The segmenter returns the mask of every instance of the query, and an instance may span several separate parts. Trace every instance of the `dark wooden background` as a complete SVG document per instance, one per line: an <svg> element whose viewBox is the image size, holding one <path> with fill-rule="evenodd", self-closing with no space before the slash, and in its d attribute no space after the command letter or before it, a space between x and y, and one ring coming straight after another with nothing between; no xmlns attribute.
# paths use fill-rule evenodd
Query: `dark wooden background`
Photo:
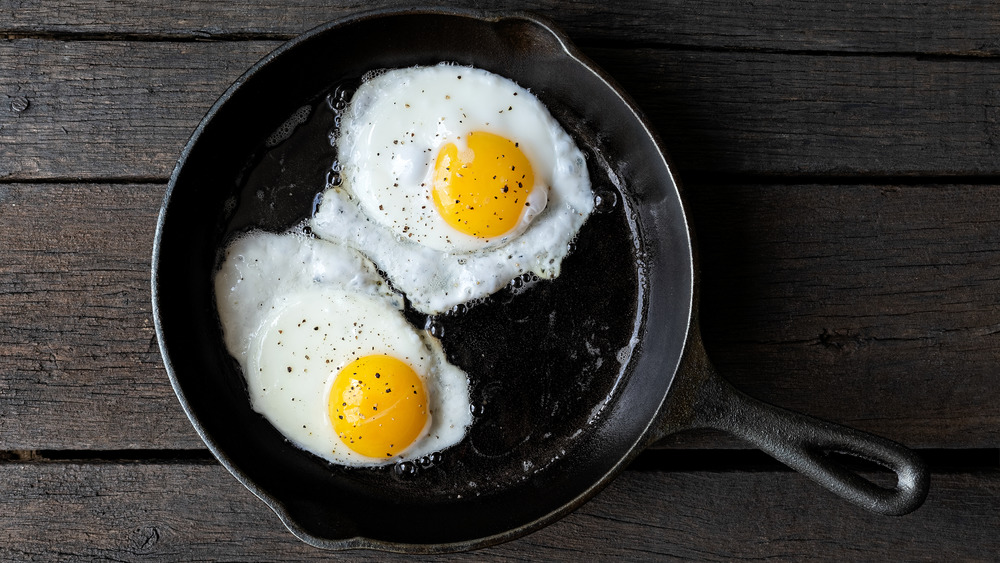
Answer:
<svg viewBox="0 0 1000 563"><path fill-rule="evenodd" d="M728 437L709 433L675 436L663 449L647 452L610 487L569 517L528 537L476 553L477 560L656 560L998 560L1000 543L1000 4L990 1L905 1L833 3L790 0L661 0L619 8L612 2L508 1L491 5L548 16L632 94L664 138L685 189L701 248L703 272L703 327L709 354L736 386L764 400L885 436L922 451L935 473L926 506L900 519L872 515L848 504ZM169 173L197 122L229 83L270 50L311 27L363 8L403 3L290 0L163 2L156 0L0 0L0 560L301 560L333 557L299 542L205 450L172 393L156 344L150 311L149 272L154 225ZM338 559L367 559L370 552L346 552Z"/></svg>

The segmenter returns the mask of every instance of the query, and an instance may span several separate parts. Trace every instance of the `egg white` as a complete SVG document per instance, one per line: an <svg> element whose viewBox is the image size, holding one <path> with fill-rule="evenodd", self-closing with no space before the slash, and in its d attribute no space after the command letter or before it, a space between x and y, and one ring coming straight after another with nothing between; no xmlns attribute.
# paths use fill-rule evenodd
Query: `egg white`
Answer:
<svg viewBox="0 0 1000 563"><path fill-rule="evenodd" d="M252 232L231 243L215 280L216 300L227 348L242 366L252 407L297 446L334 463L357 466L380 465L438 452L460 442L472 420L467 374L447 362L440 343L425 331L417 331L402 317L400 299L388 289L372 265L354 250L299 235ZM374 354L388 354L406 362L422 377L428 395L430 420L420 437L399 455L387 459L366 457L350 450L338 437L329 418L328 397L333 381L341 369L356 358Z"/></svg>
<svg viewBox="0 0 1000 563"><path fill-rule="evenodd" d="M357 248L379 266L396 288L406 294L415 308L426 313L438 313L491 294L524 273L532 272L541 278L556 278L571 243L595 205L584 155L538 99L512 81L480 69L446 64L387 71L360 85L343 117L337 147L343 182L326 190L310 225L318 236ZM440 217L430 197L434 164L442 145L451 142L462 146L470 131L487 131L517 142L531 163L536 180L529 209L512 232L500 237L481 239L456 231Z"/></svg>

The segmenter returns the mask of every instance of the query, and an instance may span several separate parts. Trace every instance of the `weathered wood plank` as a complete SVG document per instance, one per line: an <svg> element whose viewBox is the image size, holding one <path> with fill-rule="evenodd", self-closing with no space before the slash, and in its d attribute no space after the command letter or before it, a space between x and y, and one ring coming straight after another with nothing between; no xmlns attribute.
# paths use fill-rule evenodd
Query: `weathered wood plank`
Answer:
<svg viewBox="0 0 1000 563"><path fill-rule="evenodd" d="M794 409L847 423L842 414L848 409L852 426L892 436L908 436L916 426L934 426L942 437L958 427L1000 444L1000 315L1000 274L995 266L1000 257L1000 222L995 213L1000 201L994 186L793 186L694 186L688 190L703 259L702 323L708 351L722 372L748 392ZM947 444L920 441L924 446L943 447ZM953 408L958 404L977 405L971 410Z"/></svg>
<svg viewBox="0 0 1000 563"><path fill-rule="evenodd" d="M896 1L833 6L807 1L764 1L737 3L720 0L694 3L675 0L611 4L607 3L509 0L502 2L467 2L466 6L512 11L529 11L551 19L578 42L638 42L711 48L851 51L880 53L895 52L997 55L1000 51L996 30L1000 27L1000 9L989 1L959 2L946 0L915 2ZM91 0L62 0L55 8L49 1L1 0L0 5L0 34L96 34L100 35L147 34L155 36L208 38L247 35L294 36L315 26L363 10L386 8L410 8L413 4L396 0L342 1L319 4L305 0L282 2L258 0L236 4L205 1L164 4L149 0L133 0L112 4Z"/></svg>
<svg viewBox="0 0 1000 563"><path fill-rule="evenodd" d="M235 79L265 54L275 48L279 42L239 42L225 45L192 43L76 42L20 40L0 44L0 106L0 180L12 178L167 178L183 146L206 111Z"/></svg>
<svg viewBox="0 0 1000 563"><path fill-rule="evenodd" d="M693 222L701 238L703 327L711 356L736 385L764 400L878 433L916 447L996 447L1000 438L1000 388L997 384L1000 278L995 266L1000 260L1000 194L995 186L688 186ZM155 218L163 192L163 185L0 184L0 441L0 450L29 449L201 448L201 444L178 406L162 367L152 327L148 276ZM716 436L692 442L687 436L679 443L698 447L741 446Z"/></svg>
<svg viewBox="0 0 1000 563"><path fill-rule="evenodd" d="M790 472L626 472L593 500L559 522L524 538L474 553L478 561L603 559L608 561L773 559L785 561L902 560L934 560L929 554L946 554L950 560L985 561L994 559L1000 547L1000 469L980 472L936 475L926 504L914 514L898 518L875 516L829 495L801 476ZM142 464L7 463L0 466L0 558L21 561L114 560L118 561L203 560L280 561L326 560L333 556L296 540L267 508L218 465ZM412 556L352 551L336 553L338 561L411 560ZM434 559L444 561L465 560L469 555L455 554Z"/></svg>
<svg viewBox="0 0 1000 563"><path fill-rule="evenodd" d="M987 60L922 59L911 57L814 56L638 49L587 49L591 55L624 85L650 117L681 173L695 171L766 174L907 175L1000 175L1000 106L996 85L1000 79L1000 67ZM63 41L24 39L0 43L0 80L0 180L58 179L165 178L198 121L231 81L279 43L266 41L211 43Z"/></svg>
<svg viewBox="0 0 1000 563"><path fill-rule="evenodd" d="M164 191L163 185L106 186L96 186L0 185L0 348L0 449L71 448L182 448L203 446L173 395L160 358L151 315L149 269L157 214Z"/></svg>
<svg viewBox="0 0 1000 563"><path fill-rule="evenodd" d="M662 136L668 153L682 173L689 170L761 174L916 175L994 174L1000 170L998 92L992 78L999 69L985 61L925 60L909 57L789 56L648 50L629 52L593 49L588 52L634 96Z"/></svg>

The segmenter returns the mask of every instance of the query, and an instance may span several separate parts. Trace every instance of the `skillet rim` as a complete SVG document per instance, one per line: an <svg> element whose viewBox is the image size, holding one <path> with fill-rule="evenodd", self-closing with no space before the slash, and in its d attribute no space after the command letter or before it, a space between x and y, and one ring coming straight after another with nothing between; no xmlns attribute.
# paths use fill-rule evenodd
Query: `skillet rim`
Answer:
<svg viewBox="0 0 1000 563"><path fill-rule="evenodd" d="M151 267L151 291L154 326L161 355L173 389L185 413L198 435L215 457L239 482L268 506L292 534L309 545L328 550L364 549L415 554L435 554L478 549L512 540L540 529L574 511L613 481L634 458L658 437L657 428L683 361L684 352L689 346L696 301L696 273L692 233L685 204L662 142L634 101L613 79L578 49L572 41L548 19L522 11L450 8L436 7L384 8L356 12L317 26L287 41L267 54L243 73L220 96L202 118L182 150L169 179L160 207L154 238ZM604 475L589 485L570 501L530 522L497 534L457 542L425 544L388 541L359 536L335 540L319 538L306 531L291 515L285 504L261 488L234 463L201 424L182 388L169 355L162 328L158 282L161 242L168 209L180 174L208 124L253 75L286 52L327 32L368 20L389 16L415 16L436 15L473 19L490 23L521 20L532 24L556 40L564 55L597 78L628 110L654 147L672 184L666 191L670 197L676 197L681 221L677 231L684 233L683 245L687 255L688 283L686 299L677 306L685 315L681 340L675 364L667 369L670 379L654 413L623 456L604 471ZM634 352L640 354L644 336ZM645 334L645 320L639 333Z"/></svg>

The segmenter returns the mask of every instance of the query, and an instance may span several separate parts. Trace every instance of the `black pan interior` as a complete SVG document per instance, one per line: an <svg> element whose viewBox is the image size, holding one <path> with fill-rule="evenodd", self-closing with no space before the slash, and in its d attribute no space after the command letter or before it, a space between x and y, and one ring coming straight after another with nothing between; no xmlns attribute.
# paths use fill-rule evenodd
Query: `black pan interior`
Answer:
<svg viewBox="0 0 1000 563"><path fill-rule="evenodd" d="M600 76L570 54L556 33L532 18L490 18L466 14L408 13L367 15L319 29L283 47L256 66L222 98L196 132L176 169L161 215L154 257L154 308L165 361L182 404L214 453L241 481L270 504L295 533L314 544L328 547L371 546L401 549L415 545L469 546L533 529L583 501L642 447L677 367L687 331L691 305L691 256L686 224L677 191L662 156L639 117ZM367 71L442 61L474 65L511 78L536 93L587 154L591 180L602 202L582 230L559 278L549 281L520 280L479 306L429 318L410 310L407 315L417 327L432 326L441 337L450 360L470 373L476 419L464 442L430 459L377 469L350 469L333 466L288 444L263 418L251 411L239 368L223 347L210 284L221 249L233 235L252 227L280 231L307 217L336 156L327 139L334 119L328 100L354 88ZM291 136L273 136L294 115L299 117Z"/></svg>

